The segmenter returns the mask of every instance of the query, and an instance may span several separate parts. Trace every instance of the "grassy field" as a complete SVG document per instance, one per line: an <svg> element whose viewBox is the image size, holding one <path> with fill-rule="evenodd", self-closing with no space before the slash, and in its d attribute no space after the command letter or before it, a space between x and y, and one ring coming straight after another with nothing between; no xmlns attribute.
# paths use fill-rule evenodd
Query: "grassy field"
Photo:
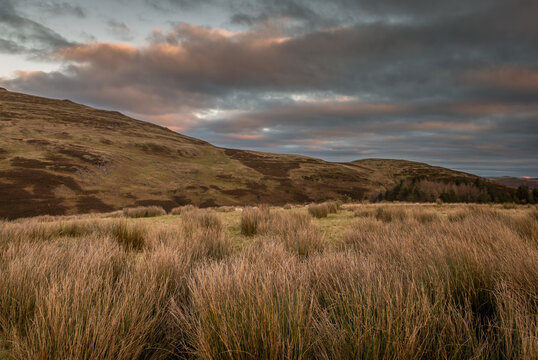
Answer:
<svg viewBox="0 0 538 360"><path fill-rule="evenodd" d="M326 204L316 207L266 207L238 209L231 207L200 210L191 206L175 209L172 215L165 215L157 208L141 208L106 214L63 217L43 217L0 222L0 359L355 359L538 359L538 209L534 206L403 204Z"/></svg>

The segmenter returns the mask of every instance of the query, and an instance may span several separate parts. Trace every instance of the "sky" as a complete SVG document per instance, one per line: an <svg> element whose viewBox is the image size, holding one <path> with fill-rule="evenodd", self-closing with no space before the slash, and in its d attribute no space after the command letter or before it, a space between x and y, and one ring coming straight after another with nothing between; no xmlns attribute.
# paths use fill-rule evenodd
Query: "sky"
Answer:
<svg viewBox="0 0 538 360"><path fill-rule="evenodd" d="M0 85L10 90L73 101L105 109L112 109L224 147L307 155L331 161L348 161L365 158L394 158L419 161L487 176L538 176L538 1L534 0L233 0L41 0L0 0Z"/></svg>

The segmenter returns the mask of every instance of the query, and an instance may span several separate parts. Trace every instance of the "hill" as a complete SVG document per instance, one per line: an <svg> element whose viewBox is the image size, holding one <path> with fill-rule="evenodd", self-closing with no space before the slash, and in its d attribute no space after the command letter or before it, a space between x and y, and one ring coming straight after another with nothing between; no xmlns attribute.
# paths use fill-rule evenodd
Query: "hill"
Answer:
<svg viewBox="0 0 538 360"><path fill-rule="evenodd" d="M159 126L130 118L118 112L99 110L65 100L50 99L12 92L2 89L0 96L0 218L13 218L49 214L53 215L109 211L135 205L160 205L167 209L180 205L193 204L203 207L263 203L278 204L343 199L360 200L369 197L373 198L408 181L414 183L425 179L441 184L473 184L480 180L477 176L419 163L400 160L367 159L346 163L334 163L298 155L284 155L220 148L203 141L188 137ZM490 187L503 190L505 186L492 184L485 180Z"/></svg>
<svg viewBox="0 0 538 360"><path fill-rule="evenodd" d="M504 176L502 177L491 177L487 179L512 188L517 188L522 185L526 186L530 189L538 189L538 178L524 178Z"/></svg>

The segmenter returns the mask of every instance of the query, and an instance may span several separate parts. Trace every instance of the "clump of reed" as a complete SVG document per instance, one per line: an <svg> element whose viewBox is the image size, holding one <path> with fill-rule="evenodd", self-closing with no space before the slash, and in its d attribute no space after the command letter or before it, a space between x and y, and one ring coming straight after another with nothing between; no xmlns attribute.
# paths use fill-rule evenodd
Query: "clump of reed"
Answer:
<svg viewBox="0 0 538 360"><path fill-rule="evenodd" d="M331 214L336 214L341 208L342 203L339 201L328 201L324 203L327 205L328 213Z"/></svg>
<svg viewBox="0 0 538 360"><path fill-rule="evenodd" d="M396 220L402 221L407 215L406 211L400 206L396 207L392 206L390 207L379 207L376 209L375 216L376 219L385 222L390 222Z"/></svg>
<svg viewBox="0 0 538 360"><path fill-rule="evenodd" d="M248 250L237 256L221 263L215 263L202 266L197 269L190 280L189 288L192 292L192 304L188 309L172 308L175 329L184 334L181 348L183 352L201 358L257 359L262 358L308 358L314 355L312 320L309 298L308 283L303 281L301 265L280 246L276 244L266 244L259 248Z"/></svg>
<svg viewBox="0 0 538 360"><path fill-rule="evenodd" d="M287 250L301 257L305 257L322 251L325 247L327 243L317 228L312 224L311 217L306 212L300 211L294 211L284 214L274 214L267 223L265 233L268 237L265 241L270 240L282 243Z"/></svg>
<svg viewBox="0 0 538 360"><path fill-rule="evenodd" d="M190 249L194 256L199 259L222 259L231 253L232 247L231 241L228 235L223 232L223 225L217 213L211 210L196 209L182 214L182 228L181 236L184 242Z"/></svg>
<svg viewBox="0 0 538 360"><path fill-rule="evenodd" d="M141 207L124 208L122 211L124 217L133 218L155 217L160 216L166 215L166 211L160 206L139 206Z"/></svg>
<svg viewBox="0 0 538 360"><path fill-rule="evenodd" d="M196 209L198 209L193 205L189 205L186 205L173 208L170 212L171 215L180 215L184 213L192 211Z"/></svg>
<svg viewBox="0 0 538 360"><path fill-rule="evenodd" d="M329 208L327 204L326 203L323 203L319 204L312 204L308 206L308 211L311 216L317 218L324 218L328 216L329 212Z"/></svg>
<svg viewBox="0 0 538 360"><path fill-rule="evenodd" d="M311 217L306 212L296 210L284 213L272 212L265 208L248 208L243 211L241 219L241 233L246 236L262 235L261 242L275 242L283 244L287 250L292 252L300 256L306 256L322 250L326 243L319 231L312 224Z"/></svg>
<svg viewBox="0 0 538 360"><path fill-rule="evenodd" d="M354 210L354 216L357 217L361 217L363 218L368 217L375 217L376 211L376 209L371 207L358 206L352 210Z"/></svg>
<svg viewBox="0 0 538 360"><path fill-rule="evenodd" d="M116 241L127 250L139 251L143 249L145 244L145 240L147 232L147 228L143 224L139 223L131 223L126 221L122 219L108 223L108 227L107 232L111 234Z"/></svg>
<svg viewBox="0 0 538 360"><path fill-rule="evenodd" d="M215 208L215 211L220 212L228 213L229 212L233 212L235 211L235 207L233 206L220 206Z"/></svg>
<svg viewBox="0 0 538 360"><path fill-rule="evenodd" d="M196 209L188 212L183 212L182 219L182 224L185 234L191 234L197 229L204 229L213 230L218 232L222 231L223 227L222 221L216 212L209 210Z"/></svg>
<svg viewBox="0 0 538 360"><path fill-rule="evenodd" d="M259 207L248 207L243 210L241 216L241 221L240 226L241 230L241 234L247 236L253 236L259 233L264 224L269 220L270 216L270 211L268 207L263 206Z"/></svg>

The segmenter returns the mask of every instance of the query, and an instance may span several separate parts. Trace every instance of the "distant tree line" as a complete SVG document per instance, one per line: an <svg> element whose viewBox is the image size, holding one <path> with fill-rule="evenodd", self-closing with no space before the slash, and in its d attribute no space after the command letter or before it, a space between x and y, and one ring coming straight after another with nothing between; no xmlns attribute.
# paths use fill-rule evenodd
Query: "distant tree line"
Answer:
<svg viewBox="0 0 538 360"><path fill-rule="evenodd" d="M380 201L434 202L439 199L444 202L451 203L465 202L482 203L507 203L534 204L538 203L538 189L531 190L526 186L521 186L516 190L479 178L461 178L446 180L440 180L436 181L428 180L422 177L416 177L410 180L402 180L393 188L380 193L375 200Z"/></svg>

